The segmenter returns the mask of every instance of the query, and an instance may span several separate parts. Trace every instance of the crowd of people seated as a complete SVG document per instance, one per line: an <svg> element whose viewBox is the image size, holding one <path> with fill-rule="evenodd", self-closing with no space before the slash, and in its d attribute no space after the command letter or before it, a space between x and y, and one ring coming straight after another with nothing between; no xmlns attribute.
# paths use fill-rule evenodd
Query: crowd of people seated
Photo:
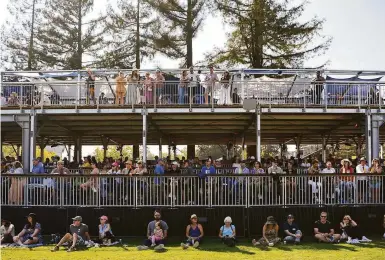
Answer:
<svg viewBox="0 0 385 260"><path fill-rule="evenodd" d="M98 237L92 241L89 231L89 226L83 222L83 218L79 216L72 217L72 223L69 228L69 232L62 237L54 236L52 242L56 244L51 250L52 252L59 251L61 246L66 246L68 253L82 248L89 247L109 246L123 243L113 235L112 226L108 216L103 215L99 218L100 224L94 228L98 233ZM365 236L358 223L348 215L343 216L338 228L327 219L328 215L325 211L320 213L320 218L314 222L313 229L313 237L315 241L326 243L336 243L345 242L351 244L368 243L373 242ZM273 216L269 216L262 228L262 237L251 241L253 246L272 247L282 242L285 244L293 243L297 245L301 243L303 239L303 234L293 215L290 213L280 226L279 224ZM27 247L31 245L44 245L42 224L38 222L37 214L31 212L26 218L26 224L16 236L15 229L10 220L2 219L0 230L1 240L1 244L13 243L21 247ZM154 215L154 220L150 222L147 227L146 237L142 245L137 247L138 250L146 250L152 248L157 251L163 250L168 239L169 226L162 218L160 210L155 210ZM186 238L181 244L182 249L187 249L190 247L199 248L203 241L204 233L203 225L196 214L192 214L190 218L190 224L186 226L185 234ZM224 220L224 224L219 229L218 237L223 244L230 247L236 246L237 242L237 236L236 227L229 215ZM283 233L278 232L281 225ZM312 237L308 233L307 237Z"/></svg>

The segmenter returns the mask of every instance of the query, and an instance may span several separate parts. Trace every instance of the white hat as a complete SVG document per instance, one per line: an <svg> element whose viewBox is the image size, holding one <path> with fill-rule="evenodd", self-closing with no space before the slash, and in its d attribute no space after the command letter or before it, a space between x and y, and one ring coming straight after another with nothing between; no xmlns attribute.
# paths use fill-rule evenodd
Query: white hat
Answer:
<svg viewBox="0 0 385 260"><path fill-rule="evenodd" d="M192 214L190 218L190 219L197 218L197 215L196 214Z"/></svg>
<svg viewBox="0 0 385 260"><path fill-rule="evenodd" d="M232 223L232 220L230 216L228 216L224 219L224 223Z"/></svg>
<svg viewBox="0 0 385 260"><path fill-rule="evenodd" d="M255 160L255 157L253 156L250 157L251 160Z"/></svg>
<svg viewBox="0 0 385 260"><path fill-rule="evenodd" d="M179 163L175 161L171 163L173 164L171 165L174 165L179 166Z"/></svg>

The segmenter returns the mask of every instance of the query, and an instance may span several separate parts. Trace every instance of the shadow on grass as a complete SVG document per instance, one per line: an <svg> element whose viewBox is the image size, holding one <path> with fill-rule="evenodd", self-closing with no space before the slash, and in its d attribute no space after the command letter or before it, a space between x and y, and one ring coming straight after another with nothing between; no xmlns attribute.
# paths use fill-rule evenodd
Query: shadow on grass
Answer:
<svg viewBox="0 0 385 260"><path fill-rule="evenodd" d="M353 247L344 246L343 244L337 244L319 243L312 243L310 244L302 244L297 247L297 249L302 250L302 249L307 250L341 250L354 251L358 251Z"/></svg>
<svg viewBox="0 0 385 260"><path fill-rule="evenodd" d="M364 248L374 248L385 249L385 243L359 243L361 244L356 244L353 246Z"/></svg>
<svg viewBox="0 0 385 260"><path fill-rule="evenodd" d="M229 247L225 245L214 246L206 247L204 245L198 249L201 251L214 252L237 253L239 253L249 255L254 255L255 253L256 252L251 252L238 247L237 245L234 247Z"/></svg>

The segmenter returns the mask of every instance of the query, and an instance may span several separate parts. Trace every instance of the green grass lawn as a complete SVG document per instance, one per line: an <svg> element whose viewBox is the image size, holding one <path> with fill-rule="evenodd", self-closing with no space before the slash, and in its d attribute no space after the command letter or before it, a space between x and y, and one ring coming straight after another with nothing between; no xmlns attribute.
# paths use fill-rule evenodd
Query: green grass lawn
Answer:
<svg viewBox="0 0 385 260"><path fill-rule="evenodd" d="M265 250L258 248L252 247L248 241L244 240L239 243L237 247L233 248L228 248L213 239L204 243L199 250L191 248L184 250L176 243L170 244L165 252L157 253L152 250L140 251L136 249L135 245L131 244L125 249L120 247L98 248L94 248L84 251L79 251L68 253L62 248L59 252L53 253L49 251L52 247L43 247L35 248L31 250L27 249L6 248L1 250L1 259L4 260L41 260L45 259L50 260L63 259L100 260L98 259L109 260L128 259L143 260L158 259L156 260L169 259L192 259L196 260L201 259L215 259L213 260L226 259L236 260L245 259L282 259L286 260L299 259L310 259L314 260L321 259L356 260L379 259L385 260L385 241L356 245L349 245L344 243L338 244L329 244L307 243L298 246L290 245L283 245Z"/></svg>

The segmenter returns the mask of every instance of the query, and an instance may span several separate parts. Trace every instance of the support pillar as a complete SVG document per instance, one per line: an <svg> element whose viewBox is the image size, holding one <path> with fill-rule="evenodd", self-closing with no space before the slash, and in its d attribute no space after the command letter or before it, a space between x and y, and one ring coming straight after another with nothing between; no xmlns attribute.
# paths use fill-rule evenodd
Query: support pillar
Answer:
<svg viewBox="0 0 385 260"><path fill-rule="evenodd" d="M261 110L259 106L256 109L256 122L255 126L256 130L256 160L260 162L261 160L261 125L260 127Z"/></svg>
<svg viewBox="0 0 385 260"><path fill-rule="evenodd" d="M71 162L71 145L68 145L68 161Z"/></svg>
<svg viewBox="0 0 385 260"><path fill-rule="evenodd" d="M32 165L32 163L30 160L29 154L30 146L30 126L29 122L18 122L18 123L22 128L22 161L24 174L30 172L30 165Z"/></svg>
<svg viewBox="0 0 385 260"><path fill-rule="evenodd" d="M41 160L44 164L45 158L44 150L47 144L47 142L43 140L41 140L39 144L40 152L40 153Z"/></svg>
<svg viewBox="0 0 385 260"><path fill-rule="evenodd" d="M133 145L133 160L137 160L135 159L139 158L139 145Z"/></svg>
<svg viewBox="0 0 385 260"><path fill-rule="evenodd" d="M326 157L327 157L326 153L326 149L327 143L326 138L323 134L322 139L322 160L325 164L327 159Z"/></svg>
<svg viewBox="0 0 385 260"><path fill-rule="evenodd" d="M142 111L143 123L143 138L142 142L143 150L143 157L142 159L145 166L147 162L147 110L143 109Z"/></svg>
<svg viewBox="0 0 385 260"><path fill-rule="evenodd" d="M372 120L371 115L369 110L368 110L365 117L365 129L366 147L366 156L368 163L371 163L372 159L372 125L371 127Z"/></svg>
<svg viewBox="0 0 385 260"><path fill-rule="evenodd" d="M194 159L195 157L195 145L187 145L187 159Z"/></svg>
<svg viewBox="0 0 385 260"><path fill-rule="evenodd" d="M246 160L247 158L245 151L245 140L246 142L245 138L245 134L243 134L242 139L242 143L241 156L242 160Z"/></svg>
<svg viewBox="0 0 385 260"><path fill-rule="evenodd" d="M171 138L169 138L168 149L168 158L171 159Z"/></svg>
<svg viewBox="0 0 385 260"><path fill-rule="evenodd" d="M357 144L356 154L357 158L361 158L360 157L362 154L362 137L360 134L357 138L357 142L356 146Z"/></svg>
<svg viewBox="0 0 385 260"><path fill-rule="evenodd" d="M385 121L385 116L376 114L377 115L372 115L372 156L376 158L382 157L380 155L380 145L381 147L380 140L380 133L379 135L380 128L383 124Z"/></svg>
<svg viewBox="0 0 385 260"><path fill-rule="evenodd" d="M80 136L76 136L75 139L74 154L74 158L77 163L81 163L80 162L82 158L82 149L81 138Z"/></svg>
<svg viewBox="0 0 385 260"><path fill-rule="evenodd" d="M174 143L173 148L173 154L174 158L173 158L175 161L177 156L176 151L176 146Z"/></svg>
<svg viewBox="0 0 385 260"><path fill-rule="evenodd" d="M103 147L103 159L105 160L107 156L108 147L109 139L102 135L101 138L102 143Z"/></svg>
<svg viewBox="0 0 385 260"><path fill-rule="evenodd" d="M300 152L300 146L301 140L301 136L297 136L295 139L296 146L297 158L299 160L301 155Z"/></svg>
<svg viewBox="0 0 385 260"><path fill-rule="evenodd" d="M29 158L30 164L30 171L32 171L32 163L31 163L34 158L36 158L36 144L37 126L37 117L35 114L31 114L30 119L30 149L29 147L30 155L30 160Z"/></svg>
<svg viewBox="0 0 385 260"><path fill-rule="evenodd" d="M16 145L17 149L16 152L17 156L20 156L21 154L21 145Z"/></svg>
<svg viewBox="0 0 385 260"><path fill-rule="evenodd" d="M159 148L158 146L159 150L159 156L158 154L159 158L162 158L162 138L159 138Z"/></svg>

